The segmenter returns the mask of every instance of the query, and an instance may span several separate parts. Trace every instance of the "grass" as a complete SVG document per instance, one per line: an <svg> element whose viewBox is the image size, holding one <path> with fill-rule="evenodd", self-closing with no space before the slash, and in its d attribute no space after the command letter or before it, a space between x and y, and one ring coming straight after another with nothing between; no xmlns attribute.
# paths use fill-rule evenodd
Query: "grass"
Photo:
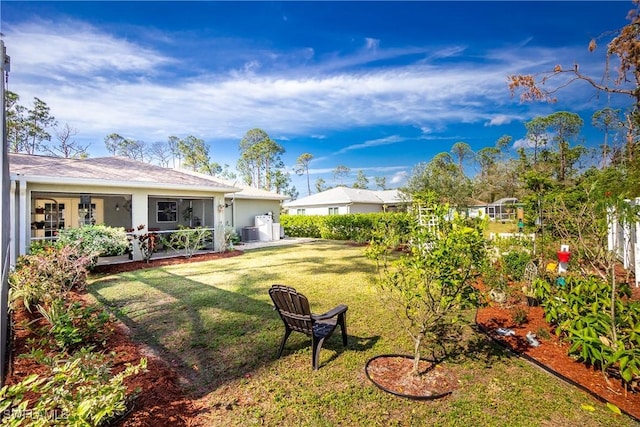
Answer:
<svg viewBox="0 0 640 427"><path fill-rule="evenodd" d="M182 374L193 397L203 399L211 410L201 418L205 425L337 426L342 425L426 426L472 425L495 426L635 426L630 418L617 416L588 395L496 347L482 335L467 327L468 339L460 344L460 352L447 362L458 375L460 387L452 396L436 401L413 401L392 396L375 388L365 376L364 367L368 359L383 353L410 353L411 344L390 313L382 306L372 281L375 275L373 264L363 257L361 248L334 242L320 242L250 251L238 257L140 271L93 279L89 291L132 329L135 338L152 346ZM301 334L292 333L281 359L275 357L284 327L273 309L267 291L274 282L294 286L309 298L314 312L323 312L342 302L349 306L347 317L349 345L343 350L339 332L326 341L322 351L319 370L312 372L309 340ZM594 412L583 409L582 404L596 407Z"/></svg>

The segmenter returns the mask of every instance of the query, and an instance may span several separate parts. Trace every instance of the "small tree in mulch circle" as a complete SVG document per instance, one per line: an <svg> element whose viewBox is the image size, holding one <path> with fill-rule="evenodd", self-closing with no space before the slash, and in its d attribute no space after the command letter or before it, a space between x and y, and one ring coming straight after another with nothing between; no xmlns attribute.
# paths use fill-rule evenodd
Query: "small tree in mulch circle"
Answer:
<svg viewBox="0 0 640 427"><path fill-rule="evenodd" d="M414 342L412 374L420 375L419 367L423 348L430 345L433 354L436 345L441 343L447 331L446 325L455 325L463 309L476 305L480 300L474 281L487 259L486 243L482 232L483 222L468 220L450 212L448 206L430 203L428 208L414 208L410 229L410 250L401 254L396 249L403 236L390 224L380 224L375 231L373 240L367 251L367 256L376 261L379 276L377 282L386 306L393 310L402 325Z"/></svg>

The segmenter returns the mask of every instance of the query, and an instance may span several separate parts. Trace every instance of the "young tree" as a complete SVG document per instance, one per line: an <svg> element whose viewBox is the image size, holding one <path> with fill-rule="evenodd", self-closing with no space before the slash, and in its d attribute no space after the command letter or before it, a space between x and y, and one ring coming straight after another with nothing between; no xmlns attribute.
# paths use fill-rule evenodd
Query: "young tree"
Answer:
<svg viewBox="0 0 640 427"><path fill-rule="evenodd" d="M55 127L55 134L58 141L58 145L52 145L44 148L46 152L53 156L68 158L86 158L89 156L87 150L89 144L83 146L76 142L73 137L78 134L78 130L71 127L68 123L61 127Z"/></svg>
<svg viewBox="0 0 640 427"><path fill-rule="evenodd" d="M397 318L414 342L414 356L413 375L420 375L419 366L423 347L430 347L433 354L437 345L442 345L448 331L447 327L457 322L463 309L475 305L478 301L478 293L474 285L474 278L479 275L487 259L484 236L480 223L469 224L457 214L449 220L449 206L435 203L435 194L427 195L424 201L417 194L416 204L411 211L408 238L407 230L398 228L396 224L379 222L367 251L368 257L376 262L378 273L377 285L384 299L385 307L392 309ZM395 253L399 243L410 241L410 249L399 256Z"/></svg>
<svg viewBox="0 0 640 427"><path fill-rule="evenodd" d="M362 170L359 170L357 174L356 179L353 185L352 184L352 188L363 189L367 189L368 187L369 181L366 176Z"/></svg>
<svg viewBox="0 0 640 427"><path fill-rule="evenodd" d="M305 174L306 175L308 191L308 195L311 195L311 191L309 175L309 165L312 159L313 159L313 155L309 153L302 153L298 158L296 162L295 171L296 174L299 175Z"/></svg>

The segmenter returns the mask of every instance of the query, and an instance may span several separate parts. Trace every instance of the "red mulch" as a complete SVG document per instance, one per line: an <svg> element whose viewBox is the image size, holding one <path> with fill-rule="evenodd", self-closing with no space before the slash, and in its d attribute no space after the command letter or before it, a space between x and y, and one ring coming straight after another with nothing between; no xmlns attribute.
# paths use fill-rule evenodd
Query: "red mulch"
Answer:
<svg viewBox="0 0 640 427"><path fill-rule="evenodd" d="M598 396L602 399L615 405L623 411L640 420L640 394L625 390L620 380L612 379L606 380L602 371L588 367L584 364L576 361L568 355L569 344L560 340L555 334L545 320L542 307L528 307L523 303L521 307L527 311L527 322L517 326L512 319L512 309L498 306L491 306L480 309L477 314L476 323L492 337L517 353L528 356L547 368L576 383ZM537 334L537 338L541 344L537 347L530 346L524 336L530 331ZM500 336L495 331L499 328L509 328L515 332L515 336ZM541 338L540 330L546 330L551 338L546 339Z"/></svg>
<svg viewBox="0 0 640 427"><path fill-rule="evenodd" d="M376 357L369 362L366 369L368 377L379 387L394 394L417 399L439 398L449 394L458 388L458 379L452 371L443 365L435 364L425 360L420 360L419 367L420 376L412 374L414 361L412 357L397 355L386 355Z"/></svg>
<svg viewBox="0 0 640 427"><path fill-rule="evenodd" d="M145 349L143 345L133 342L125 325L117 321L116 326L105 347L116 354L113 364L113 373L121 371L127 363L137 364L143 356L147 358L147 371L138 375L131 377L126 380L129 391L141 390L133 402L132 411L123 419L112 425L130 427L201 426L198 415L207 410L205 405L198 400L190 399L181 387L177 373L169 367L166 362ZM13 316L15 334L13 338L12 348L13 360L6 381L8 385L15 384L33 373L42 373L46 370L34 360L14 357L27 351L26 340L30 337L29 329L23 326L28 322L38 318L39 314L28 312L24 309L17 309ZM142 261L100 266L95 269L94 273L107 274L124 272L144 268L149 268L168 265L217 259L241 255L243 251L235 251L197 255L190 258L170 258L153 260L149 263ZM86 302L86 297L82 294L72 293L69 298Z"/></svg>

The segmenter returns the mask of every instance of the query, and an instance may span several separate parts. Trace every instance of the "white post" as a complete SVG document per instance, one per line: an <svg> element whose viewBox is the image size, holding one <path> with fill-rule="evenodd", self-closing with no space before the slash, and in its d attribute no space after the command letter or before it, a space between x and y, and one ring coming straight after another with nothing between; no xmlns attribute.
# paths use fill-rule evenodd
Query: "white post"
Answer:
<svg viewBox="0 0 640 427"><path fill-rule="evenodd" d="M131 196L131 205L132 227L135 230L134 235L147 233L149 224L148 211L148 195L145 193L133 192ZM142 253L139 247L137 239L132 239L132 257L135 262L143 259ZM145 230L136 231L139 225L145 225Z"/></svg>
<svg viewBox="0 0 640 427"><path fill-rule="evenodd" d="M8 158L5 100L5 80L10 70L10 60L6 53L4 41L0 40L0 93L0 99L3 103L0 109L0 126L2 130L2 150L0 156L0 220L1 224L0 247L0 386L4 385L5 377L5 368L7 359L8 323L8 280L11 254L9 229L10 225L10 180Z"/></svg>

